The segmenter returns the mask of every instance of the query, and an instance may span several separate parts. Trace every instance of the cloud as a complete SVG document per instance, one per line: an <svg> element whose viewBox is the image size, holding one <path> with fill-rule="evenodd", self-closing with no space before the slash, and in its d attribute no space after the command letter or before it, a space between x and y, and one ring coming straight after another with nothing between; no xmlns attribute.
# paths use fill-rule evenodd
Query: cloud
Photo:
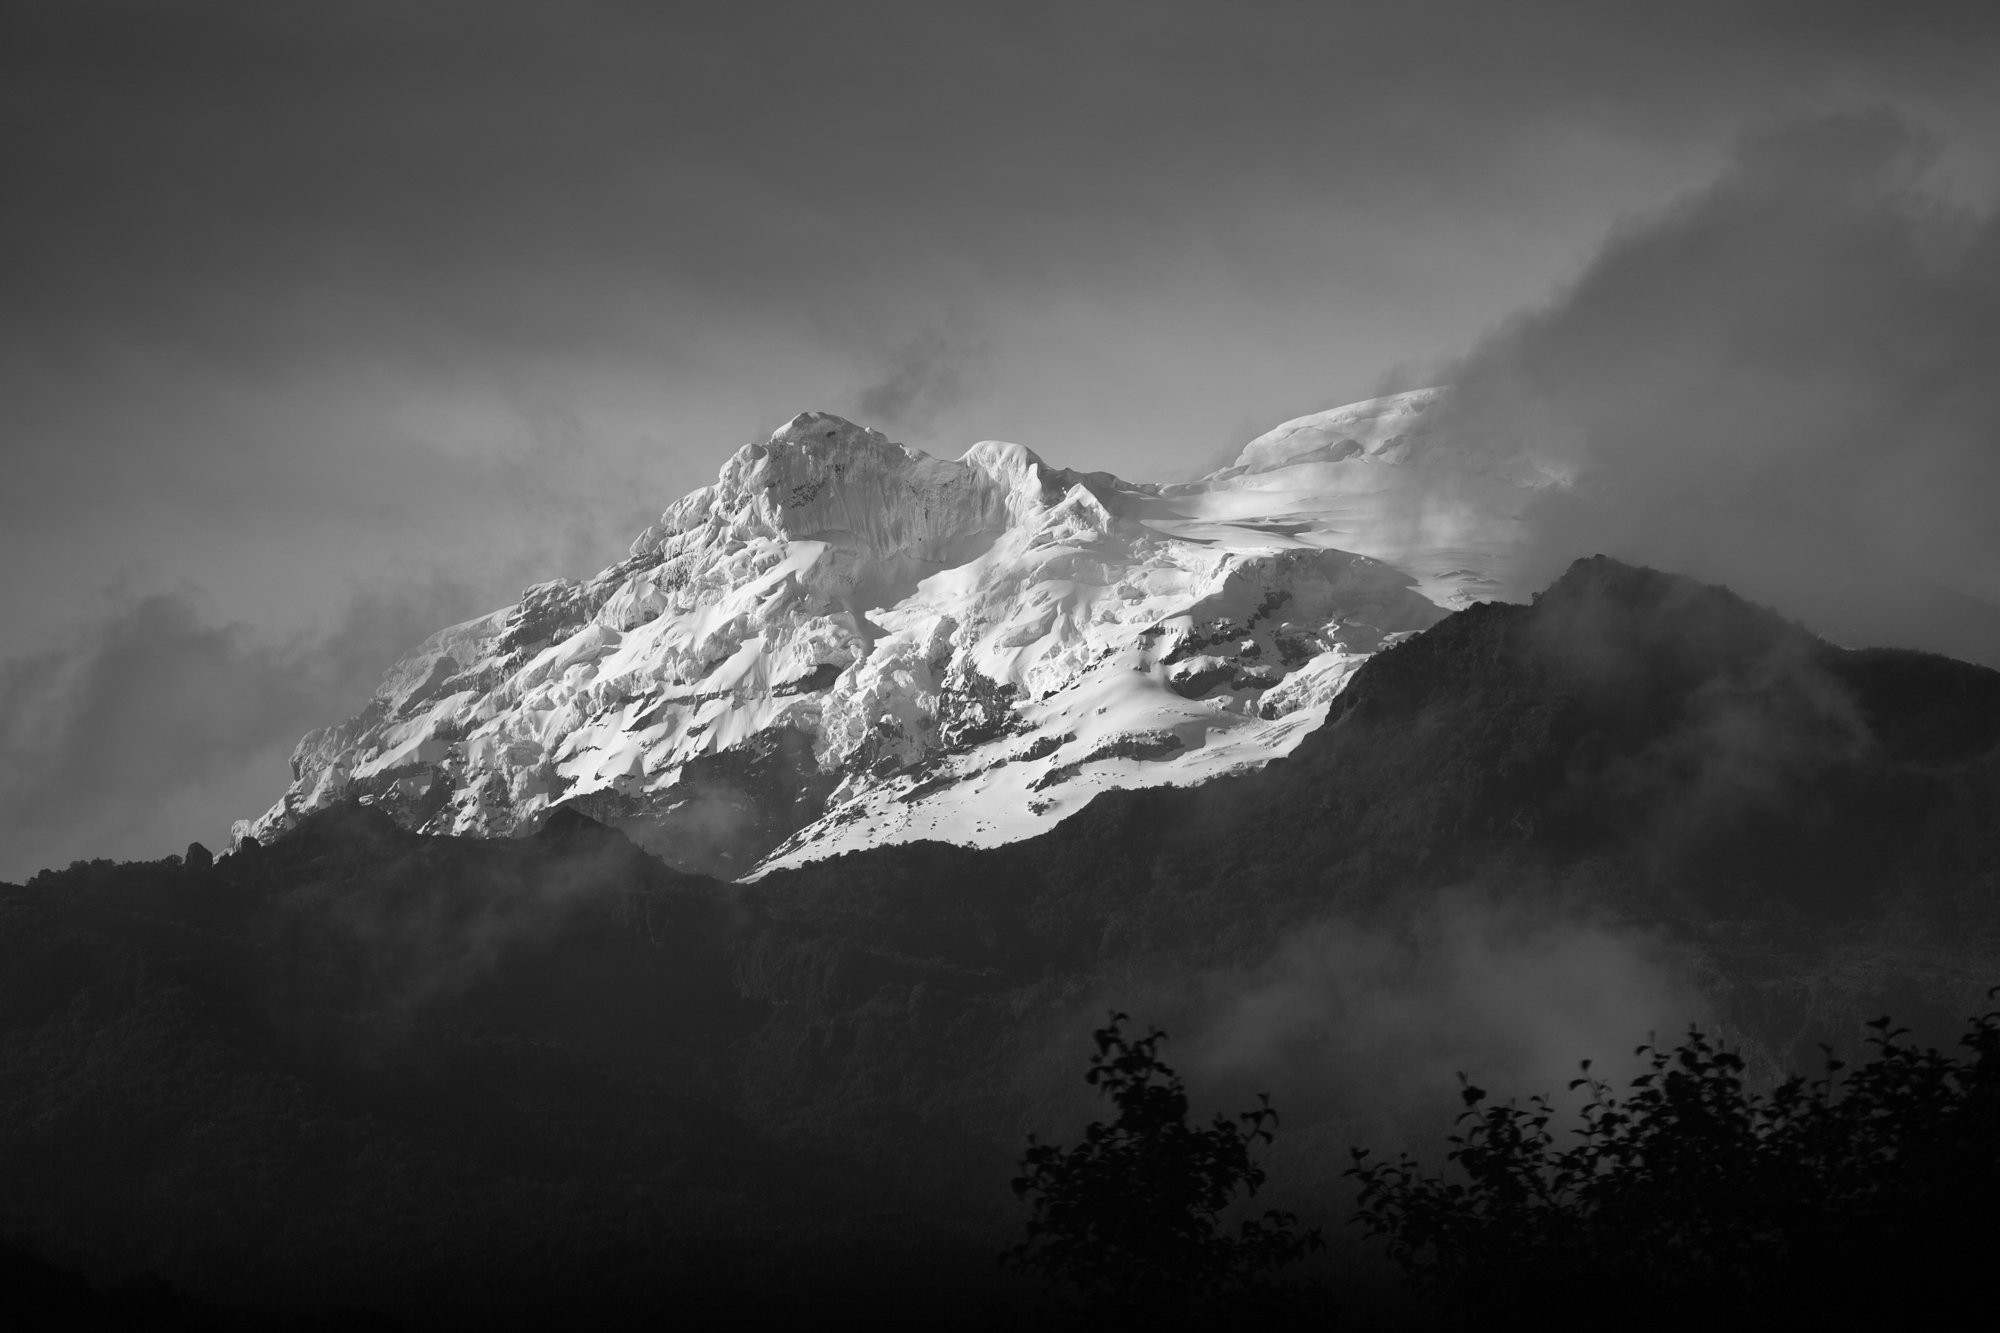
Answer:
<svg viewBox="0 0 2000 1333"><path fill-rule="evenodd" d="M1029 1056L1022 1077L1034 1100L1023 1127L1039 1130L1101 1116L1103 1107L1075 1076L1084 1034L1114 1008L1170 1034L1165 1058L1183 1075L1199 1115L1239 1110L1267 1092L1283 1118L1268 1163L1295 1206L1323 1206L1327 1193L1350 1189L1339 1177L1353 1145L1392 1153L1402 1144L1434 1156L1460 1107L1456 1092L1461 1072L1502 1099L1547 1094L1567 1106L1581 1059L1617 1084L1640 1070L1633 1048L1652 1033L1668 1039L1715 1016L1701 988L1697 961L1661 935L1513 888L1464 885L1390 920L1331 914L1295 927L1262 958L1197 971L1135 972L1114 979L1072 1009Z"/></svg>
<svg viewBox="0 0 2000 1333"><path fill-rule="evenodd" d="M257 812L231 802L269 803L283 790L285 754L304 731L359 709L387 665L442 623L463 613L464 592L446 585L354 598L336 624L280 645L261 641L244 625L216 621L199 592L146 595L122 607L62 648L0 664L0 874L14 879L71 856L161 855L197 838L216 842L231 818ZM190 793L209 797L190 806Z"/></svg>
<svg viewBox="0 0 2000 1333"><path fill-rule="evenodd" d="M1648 1031L1671 1032L1702 1016L1704 1007L1666 945L1643 931L1527 903L1462 891L1443 895L1401 928L1330 919L1300 931L1256 968L1212 975L1202 983L1206 996L1182 1043L1189 1069L1211 1084L1266 1088L1303 1119L1327 1117L1403 1120L1449 1107L1457 1073L1524 1093L1559 1091L1587 1056L1612 1069Z"/></svg>
<svg viewBox="0 0 2000 1333"><path fill-rule="evenodd" d="M1910 645L2000 664L2000 531L1991 507L2000 490L2000 380L1991 371L2000 336L2000 221L1925 184L1938 144L1896 114L1881 110L1786 123L1743 137L1730 168L1710 186L1615 233L1577 278L1545 305L1496 331L1456 366L1439 428L1506 465L1526 464L1575 481L1529 511L1532 548L1515 593L1539 588L1574 557L1599 551L1724 583L1842 641Z"/></svg>
<svg viewBox="0 0 2000 1333"><path fill-rule="evenodd" d="M1720 124L1777 97L1769 69L1845 94L1942 99L1976 132L1992 105L1993 26L1931 6L1816 6L1810 15L1710 5L1256 5L929 6L878 0L842 6L709 6L690 14L631 4L353 3L288 12L203 0L106 4L19 4L0 14L0 143L14 188L0 219L0 395L13 448L49 437L47 468L87 455L86 475L188 474L228 432L216 399L263 390L288 421L212 469L242 485L242 455L331 415L340 441L380 433L377 384L334 392L355 377L536 385L571 402L597 401L599 368L616 362L656 420L725 422L693 438L722 452L841 387L856 311L900 310L919 327L949 309L976 309L1009 359L990 429L1047 448L1076 439L1096 453L1060 461L1152 478L1247 421L1251 432L1363 389L1374 364L1435 346L1520 299L1608 215L1683 179ZM187 428L164 440L132 384L156 357L195 407ZM247 468L262 500L337 448L275 449L273 476ZM43 498L104 506L87 483L40 488ZM129 430L95 418L137 408Z"/></svg>
<svg viewBox="0 0 2000 1333"><path fill-rule="evenodd" d="M965 401L985 357L984 344L960 326L932 327L905 341L890 354L881 376L858 392L853 407L860 423L890 432L926 432L940 417Z"/></svg>
<svg viewBox="0 0 2000 1333"><path fill-rule="evenodd" d="M424 1005L455 1002L494 975L510 957L548 947L579 914L593 909L632 912L639 918L628 924L651 931L651 908L636 891L649 887L645 857L620 837L592 837L557 846L534 842L475 862L468 872L438 874L436 861L415 853L386 862L364 882L307 882L284 908L274 932L296 959L293 981L308 1003L293 1005L293 1020L310 1015L317 1002L331 997L363 1015L399 1014ZM361 1022L344 1035L369 1042L399 1035L398 1025Z"/></svg>

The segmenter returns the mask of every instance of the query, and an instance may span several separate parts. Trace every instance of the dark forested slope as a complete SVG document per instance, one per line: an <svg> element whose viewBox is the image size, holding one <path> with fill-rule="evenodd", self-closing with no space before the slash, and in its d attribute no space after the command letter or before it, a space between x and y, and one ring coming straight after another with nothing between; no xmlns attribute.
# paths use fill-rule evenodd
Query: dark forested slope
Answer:
<svg viewBox="0 0 2000 1333"><path fill-rule="evenodd" d="M1327 974L1361 975L1357 940L1410 940L1390 1052L1368 1078L1422 1063L1395 1045L1464 1011L1411 1000L1463 959L1423 932L1441 902L1477 901L1578 922L1590 966L1628 967L1619 931L1671 950L1709 1016L1778 1055L1889 1000L1956 1021L2000 970L2000 674L1919 653L1839 650L1722 590L1600 559L1580 562L1531 606L1476 606L1371 661L1292 757L1207 787L1107 794L1042 838L985 852L928 844L877 849L735 886L677 874L580 816L560 814L536 837L503 843L417 837L358 805L318 816L277 844L204 863L82 864L0 892L0 1226L46 1257L106 1280L150 1271L206 1299L296 1310L363 1308L410 1320L532 1324L590 1310L774 1317L794 1299L875 1322L893 1305L976 1321L1003 1295L990 1252L1013 1218L1005 1182L1023 1130L1089 1111L1070 1041L1117 1003L1185 1031L1194 1065L1278 1087L1294 1143L1353 1123L1355 1097L1299 1081L1300 1064L1364 1058L1336 1039L1267 1059L1242 1034L1300 1007L1299 941L1332 950ZM1503 1034L1518 992L1565 957L1528 949L1506 988L1472 990ZM1367 997L1351 987L1308 1015L1319 1030L1361 1023Z"/></svg>
<svg viewBox="0 0 2000 1333"><path fill-rule="evenodd" d="M1000 849L888 848L775 875L750 896L766 903L872 901L913 917L993 903L1032 929L1044 959L1071 968L1149 948L1226 955L1319 911L1391 917L1454 885L1548 895L1641 920L1705 930L1775 922L1794 940L1864 928L1990 958L2000 923L2000 673L1933 655L1893 650L1842 651L1726 591L1600 558L1580 562L1530 606L1477 605L1370 661L1296 753L1258 773L1199 787L1108 794L1043 837Z"/></svg>

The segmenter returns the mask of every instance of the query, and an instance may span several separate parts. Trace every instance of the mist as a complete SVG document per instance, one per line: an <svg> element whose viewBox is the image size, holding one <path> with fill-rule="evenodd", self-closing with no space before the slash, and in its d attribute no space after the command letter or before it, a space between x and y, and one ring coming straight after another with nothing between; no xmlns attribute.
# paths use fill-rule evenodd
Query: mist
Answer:
<svg viewBox="0 0 2000 1333"><path fill-rule="evenodd" d="M1482 450L1489 462L1564 479L1526 514L1528 552L1514 575L1514 597L1538 591L1573 558L1599 552L1724 584L1844 644L1910 646L2000 665L2000 381L1993 373L2000 336L2000 222L1992 211L1955 200L1934 172L1942 142L1885 109L1769 125L1741 137L1729 168L1713 183L1616 230L1595 257L1547 303L1501 326L1440 376L1455 386L1435 427Z"/></svg>
<svg viewBox="0 0 2000 1333"><path fill-rule="evenodd" d="M991 356L986 346L964 321L925 329L887 354L881 376L854 393L851 411L856 420L900 438L899 433L929 433L945 414L963 405L983 377Z"/></svg>
<svg viewBox="0 0 2000 1333"><path fill-rule="evenodd" d="M1402 929L1331 919L1301 931L1255 968L1212 975L1202 985L1210 997L1183 1042L1189 1070L1222 1086L1267 1088L1287 1106L1308 1116L1405 1119L1451 1107L1457 1076L1523 1093L1560 1091L1585 1057L1614 1070L1648 1032L1672 1032L1704 1017L1706 1007L1666 942L1641 929L1471 890L1439 896Z"/></svg>
<svg viewBox="0 0 2000 1333"><path fill-rule="evenodd" d="M592 915L609 936L657 950L663 941L685 948L690 931L686 901L668 900L656 890L667 876L622 838L584 828L582 836L543 837L509 845L469 867L455 867L412 846L380 861L370 881L360 884L335 877L310 879L285 900L268 929L270 940L295 960L286 975L300 1022L332 999L359 1016L406 1016L449 1008L503 977L507 967L555 952ZM340 835L360 846L381 835L366 811L351 812ZM361 1022L370 1040L397 1028ZM620 1027L644 1033L649 1022L633 1018Z"/></svg>
<svg viewBox="0 0 2000 1333"><path fill-rule="evenodd" d="M1695 957L1666 933L1520 886L1466 884L1390 916L1367 918L1337 912L1301 923L1261 957L1191 970L1133 961L1122 976L1105 977L1055 1022L1027 1055L1020 1075L1030 1092L1021 1129L1063 1135L1106 1111L1081 1078L1091 1032L1114 1010L1131 1015L1128 1030L1164 1029L1163 1058L1182 1076L1198 1118L1241 1111L1267 1092L1282 1118L1268 1161L1283 1189L1319 1209L1328 1190L1345 1193L1340 1178L1355 1145L1393 1153L1404 1146L1435 1158L1459 1108L1460 1074L1504 1100L1544 1094L1569 1107L1580 1060L1618 1085L1641 1068L1634 1046L1655 1034L1667 1040L1716 1018Z"/></svg>

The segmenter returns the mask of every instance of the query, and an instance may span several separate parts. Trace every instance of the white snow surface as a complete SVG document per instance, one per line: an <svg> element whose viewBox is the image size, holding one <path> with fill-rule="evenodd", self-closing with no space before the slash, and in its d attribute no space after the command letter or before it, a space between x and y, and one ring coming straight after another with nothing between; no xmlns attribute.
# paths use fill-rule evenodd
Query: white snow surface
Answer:
<svg viewBox="0 0 2000 1333"><path fill-rule="evenodd" d="M853 849L923 839L989 846L1037 834L1107 789L1197 783L1282 756L1324 720L1328 703L1371 653L1498 589L1523 505L1548 478L1487 475L1420 429L1439 391L1426 389L1298 418L1249 443L1234 465L1198 482L1158 487L1054 469L1019 444L980 442L954 462L935 458L830 415L808 412L728 459L714 484L684 497L632 543L630 557L586 581L558 580L526 589L520 603L437 633L391 669L363 714L303 738L284 799L236 835L270 839L314 809L353 794L424 830L496 837L533 831L556 804L572 803L682 866L740 879Z"/></svg>

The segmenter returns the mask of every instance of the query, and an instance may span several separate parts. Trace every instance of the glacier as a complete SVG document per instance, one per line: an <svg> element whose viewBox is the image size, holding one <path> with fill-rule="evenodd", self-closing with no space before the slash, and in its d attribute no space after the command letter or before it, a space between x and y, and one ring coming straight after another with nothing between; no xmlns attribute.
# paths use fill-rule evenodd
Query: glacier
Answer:
<svg viewBox="0 0 2000 1333"><path fill-rule="evenodd" d="M1526 504L1561 478L1491 469L1424 424L1442 390L1417 390L1299 417L1248 443L1232 465L1194 482L1158 486L1053 467L1019 444L980 442L955 461L936 458L830 414L804 413L726 460L715 483L680 499L631 544L628 557L587 580L559 579L527 588L517 604L438 632L393 667L360 715L306 735L292 754L293 782L275 807L234 834L268 841L326 804L357 797L418 830L489 837L530 833L561 805L616 827L678 868L734 879L874 845L930 838L983 847L1034 835L1108 789L1198 783L1283 756L1325 719L1328 703L1369 655L1504 587Z"/></svg>

